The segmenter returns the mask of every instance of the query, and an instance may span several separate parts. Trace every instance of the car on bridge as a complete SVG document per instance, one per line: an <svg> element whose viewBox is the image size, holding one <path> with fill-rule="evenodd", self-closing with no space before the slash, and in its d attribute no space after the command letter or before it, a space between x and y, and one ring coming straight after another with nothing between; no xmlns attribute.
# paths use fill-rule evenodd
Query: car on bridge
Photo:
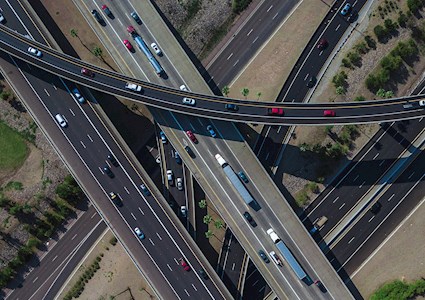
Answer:
<svg viewBox="0 0 425 300"><path fill-rule="evenodd" d="M268 115L275 115L282 116L284 115L284 111L283 108L268 108Z"/></svg>
<svg viewBox="0 0 425 300"><path fill-rule="evenodd" d="M130 82L126 83L125 88L131 90L135 92L141 92L142 90L142 86L132 83L128 83Z"/></svg>
<svg viewBox="0 0 425 300"><path fill-rule="evenodd" d="M31 47L29 47L28 50L29 53L35 56L40 58L42 56L42 52L39 50L35 48Z"/></svg>
<svg viewBox="0 0 425 300"><path fill-rule="evenodd" d="M196 137L192 131L191 130L187 130L189 131L186 131L187 136L190 138L192 142L196 144L197 142L198 144L198 141Z"/></svg>
<svg viewBox="0 0 425 300"><path fill-rule="evenodd" d="M208 125L206 128L212 137L215 138L217 135L212 125Z"/></svg>
<svg viewBox="0 0 425 300"><path fill-rule="evenodd" d="M122 41L124 42L123 43L130 52L134 52L135 51L131 43L126 39Z"/></svg>
<svg viewBox="0 0 425 300"><path fill-rule="evenodd" d="M228 103L226 104L225 105L225 109L229 110L230 111L234 111L234 112L238 111L238 106L236 104L232 104Z"/></svg>

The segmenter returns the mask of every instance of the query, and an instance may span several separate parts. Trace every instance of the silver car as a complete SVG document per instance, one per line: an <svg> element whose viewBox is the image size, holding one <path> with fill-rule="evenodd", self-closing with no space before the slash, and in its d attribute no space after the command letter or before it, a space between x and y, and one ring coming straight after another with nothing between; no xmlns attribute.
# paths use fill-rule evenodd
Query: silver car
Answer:
<svg viewBox="0 0 425 300"><path fill-rule="evenodd" d="M183 182L182 178L178 177L176 180L176 185L178 189L178 190L182 191L183 189Z"/></svg>
<svg viewBox="0 0 425 300"><path fill-rule="evenodd" d="M183 104L187 105L194 106L196 103L195 99L191 98L184 97L182 101Z"/></svg>

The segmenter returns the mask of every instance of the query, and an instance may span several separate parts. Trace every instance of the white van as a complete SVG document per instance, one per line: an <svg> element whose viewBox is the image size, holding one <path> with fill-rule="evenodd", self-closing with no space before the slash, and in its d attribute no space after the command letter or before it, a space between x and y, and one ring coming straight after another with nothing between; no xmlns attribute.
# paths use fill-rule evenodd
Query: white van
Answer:
<svg viewBox="0 0 425 300"><path fill-rule="evenodd" d="M273 261L279 266L283 266L282 262L279 257L275 252L276 251L271 251L269 254Z"/></svg>
<svg viewBox="0 0 425 300"><path fill-rule="evenodd" d="M63 128L67 127L67 123L64 118L61 114L57 114L56 113L55 118L61 127Z"/></svg>

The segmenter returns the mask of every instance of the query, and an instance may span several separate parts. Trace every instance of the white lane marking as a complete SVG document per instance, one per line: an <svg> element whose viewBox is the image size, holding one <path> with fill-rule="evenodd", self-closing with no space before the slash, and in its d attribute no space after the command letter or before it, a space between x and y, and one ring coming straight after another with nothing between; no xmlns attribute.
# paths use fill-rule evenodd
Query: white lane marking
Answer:
<svg viewBox="0 0 425 300"><path fill-rule="evenodd" d="M400 144L406 139L404 138L402 138L399 143Z"/></svg>
<svg viewBox="0 0 425 300"><path fill-rule="evenodd" d="M359 178L359 174L354 178L353 182L354 182Z"/></svg>
<svg viewBox="0 0 425 300"><path fill-rule="evenodd" d="M174 260L175 261L178 266L179 264L179 262L175 257Z"/></svg>
<svg viewBox="0 0 425 300"><path fill-rule="evenodd" d="M156 232L156 234L161 241L162 239L158 232Z"/></svg>
<svg viewBox="0 0 425 300"><path fill-rule="evenodd" d="M34 284L38 279L38 277L36 277L33 281Z"/></svg>
<svg viewBox="0 0 425 300"><path fill-rule="evenodd" d="M57 258L59 256L56 255L52 260L53 263Z"/></svg>
<svg viewBox="0 0 425 300"><path fill-rule="evenodd" d="M196 291L197 291L197 290L194 284L192 284L193 289Z"/></svg>
<svg viewBox="0 0 425 300"><path fill-rule="evenodd" d="M345 202L340 206L339 210L340 210L344 207L346 203Z"/></svg>
<svg viewBox="0 0 425 300"><path fill-rule="evenodd" d="M256 280L253 284L254 287L259 281L260 280Z"/></svg>
<svg viewBox="0 0 425 300"><path fill-rule="evenodd" d="M348 243L349 244L356 238L354 237L352 237Z"/></svg>
<svg viewBox="0 0 425 300"><path fill-rule="evenodd" d="M234 271L235 267L235 263L233 263L232 266L232 271Z"/></svg>
<svg viewBox="0 0 425 300"><path fill-rule="evenodd" d="M306 74L305 78L304 76L304 81L307 80L307 79L309 75L310 74Z"/></svg>
<svg viewBox="0 0 425 300"><path fill-rule="evenodd" d="M130 194L130 193L126 186L124 186L124 190L128 193L126 194Z"/></svg>
<svg viewBox="0 0 425 300"><path fill-rule="evenodd" d="M270 153L271 152L268 152L265 159L267 161L269 157Z"/></svg>
<svg viewBox="0 0 425 300"><path fill-rule="evenodd" d="M273 5L272 5L268 8L267 12L269 12L273 7Z"/></svg>
<svg viewBox="0 0 425 300"><path fill-rule="evenodd" d="M142 215L145 215L141 208L139 206L138 208L139 210Z"/></svg>
<svg viewBox="0 0 425 300"><path fill-rule="evenodd" d="M168 263L167 266L171 272L172 271L173 271L170 265Z"/></svg>
<svg viewBox="0 0 425 300"><path fill-rule="evenodd" d="M96 212L92 214L94 215L91 216L91 219L95 217L97 214Z"/></svg>
<svg viewBox="0 0 425 300"><path fill-rule="evenodd" d="M184 290L188 297L190 297L190 295L186 289L184 289Z"/></svg>
<svg viewBox="0 0 425 300"><path fill-rule="evenodd" d="M379 155L379 153L377 153L373 158L374 161Z"/></svg>
<svg viewBox="0 0 425 300"><path fill-rule="evenodd" d="M46 90L48 89L44 89L45 93L50 97L50 95L48 91Z"/></svg>
<svg viewBox="0 0 425 300"><path fill-rule="evenodd" d="M102 168L100 166L99 169L100 170L103 175L104 173L104 172Z"/></svg>
<svg viewBox="0 0 425 300"><path fill-rule="evenodd" d="M335 31L339 31L337 30L339 29L341 25L340 24L336 27Z"/></svg>
<svg viewBox="0 0 425 300"><path fill-rule="evenodd" d="M423 119L423 117L419 119L419 121L420 123Z"/></svg>
<svg viewBox="0 0 425 300"><path fill-rule="evenodd" d="M274 20L278 15L278 13L277 13L273 16L272 20Z"/></svg>
<svg viewBox="0 0 425 300"><path fill-rule="evenodd" d="M252 44L253 44L258 40L258 36L253 40Z"/></svg>
<svg viewBox="0 0 425 300"><path fill-rule="evenodd" d="M228 56L227 60L228 60L233 56L233 52Z"/></svg>
<svg viewBox="0 0 425 300"><path fill-rule="evenodd" d="M260 294L263 290L264 290L266 286L265 285L260 289L258 290Z"/></svg>
<svg viewBox="0 0 425 300"><path fill-rule="evenodd" d="M357 3L358 1L357 0L353 3L352 7L354 7Z"/></svg>
<svg viewBox="0 0 425 300"><path fill-rule="evenodd" d="M319 56L321 56L322 55L324 51L323 50L319 52Z"/></svg>
<svg viewBox="0 0 425 300"><path fill-rule="evenodd" d="M132 212L131 214L135 221L136 220L137 220L134 214Z"/></svg>
<svg viewBox="0 0 425 300"><path fill-rule="evenodd" d="M155 245L151 238L149 238L149 240L154 247Z"/></svg>
<svg viewBox="0 0 425 300"><path fill-rule="evenodd" d="M124 25L120 19L118 17L118 20L123 27L124 27Z"/></svg>
<svg viewBox="0 0 425 300"><path fill-rule="evenodd" d="M375 215L373 215L369 220L368 222L370 223L375 217Z"/></svg>
<svg viewBox="0 0 425 300"><path fill-rule="evenodd" d="M247 33L247 37L248 36L252 33L253 29L252 29Z"/></svg>
<svg viewBox="0 0 425 300"><path fill-rule="evenodd" d="M57 90L57 88L53 83L52 85L55 90Z"/></svg>
<svg viewBox="0 0 425 300"><path fill-rule="evenodd" d="M339 198L339 196L337 196L333 201L334 204Z"/></svg>
<svg viewBox="0 0 425 300"><path fill-rule="evenodd" d="M93 142L93 140L89 134L87 134L88 137L91 142Z"/></svg>
<svg viewBox="0 0 425 300"><path fill-rule="evenodd" d="M408 178L408 179L412 179L410 178L415 174L414 170Z"/></svg>
<svg viewBox="0 0 425 300"><path fill-rule="evenodd" d="M81 141L80 140L81 145L85 148L86 148L85 144Z"/></svg>
<svg viewBox="0 0 425 300"><path fill-rule="evenodd" d="M71 108L69 110L74 117L75 117L75 114Z"/></svg>
<svg viewBox="0 0 425 300"><path fill-rule="evenodd" d="M277 133L280 133L282 126L279 126L278 131L277 129Z"/></svg>
<svg viewBox="0 0 425 300"><path fill-rule="evenodd" d="M364 182L359 186L359 189L362 188L366 181L362 181Z"/></svg>
<svg viewBox="0 0 425 300"><path fill-rule="evenodd" d="M395 195L394 192L388 199L387 201L390 202Z"/></svg>
<svg viewBox="0 0 425 300"><path fill-rule="evenodd" d="M77 237L77 234L76 234L70 239L73 240Z"/></svg>
<svg viewBox="0 0 425 300"><path fill-rule="evenodd" d="M239 61L239 58L233 65L233 67L237 65Z"/></svg>
<svg viewBox="0 0 425 300"><path fill-rule="evenodd" d="M383 161L378 165L381 166L384 164L385 160L381 160Z"/></svg>
<svg viewBox="0 0 425 300"><path fill-rule="evenodd" d="M193 132L196 132L196 129L192 123L190 123L191 129L192 127Z"/></svg>

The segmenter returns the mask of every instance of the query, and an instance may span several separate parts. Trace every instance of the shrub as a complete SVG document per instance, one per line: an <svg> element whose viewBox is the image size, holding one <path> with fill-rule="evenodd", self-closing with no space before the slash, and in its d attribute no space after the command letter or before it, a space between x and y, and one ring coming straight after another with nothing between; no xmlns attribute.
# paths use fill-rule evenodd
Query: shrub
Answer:
<svg viewBox="0 0 425 300"><path fill-rule="evenodd" d="M341 86L345 86L347 84L346 79L348 78L347 74L343 71L341 71L341 72L335 75L332 80L333 83L336 88Z"/></svg>
<svg viewBox="0 0 425 300"><path fill-rule="evenodd" d="M338 86L336 89L336 94L341 95L342 95L346 93L346 89L342 86Z"/></svg>
<svg viewBox="0 0 425 300"><path fill-rule="evenodd" d="M407 21L408 21L408 17L402 12L400 12L400 13L397 20L398 24L402 27L406 27Z"/></svg>
<svg viewBox="0 0 425 300"><path fill-rule="evenodd" d="M384 25L386 29L387 32L391 32L395 30L396 30L397 26L396 22L395 24L391 19L385 19L384 21Z"/></svg>
<svg viewBox="0 0 425 300"><path fill-rule="evenodd" d="M376 27L375 25L374 32L378 40L381 41L386 37L387 33L386 29L380 25L377 25Z"/></svg>
<svg viewBox="0 0 425 300"><path fill-rule="evenodd" d="M354 98L354 101L358 102L365 101L366 100L364 96L356 96L358 97Z"/></svg>
<svg viewBox="0 0 425 300"><path fill-rule="evenodd" d="M368 47L374 49L376 48L376 43L374 39L369 35L366 35L365 37L365 41Z"/></svg>
<svg viewBox="0 0 425 300"><path fill-rule="evenodd" d="M115 236L110 239L110 244L114 246L116 245L117 241L117 240Z"/></svg>
<svg viewBox="0 0 425 300"><path fill-rule="evenodd" d="M418 12L423 6L424 5L422 0L407 0L407 4L410 11L414 14Z"/></svg>
<svg viewBox="0 0 425 300"><path fill-rule="evenodd" d="M252 0L233 0L232 3L232 9L234 13L238 14L247 8L249 4L250 4Z"/></svg>
<svg viewBox="0 0 425 300"><path fill-rule="evenodd" d="M358 65L360 64L361 60L361 59L360 55L356 52L349 52L347 55L348 58L352 64L357 66Z"/></svg>
<svg viewBox="0 0 425 300"><path fill-rule="evenodd" d="M343 67L350 68L352 68L352 65L349 59L345 58L343 58L341 62Z"/></svg>
<svg viewBox="0 0 425 300"><path fill-rule="evenodd" d="M362 41L362 42L359 43L354 46L354 48L357 52L358 53L360 54L364 54L368 52L368 49L366 43Z"/></svg>

